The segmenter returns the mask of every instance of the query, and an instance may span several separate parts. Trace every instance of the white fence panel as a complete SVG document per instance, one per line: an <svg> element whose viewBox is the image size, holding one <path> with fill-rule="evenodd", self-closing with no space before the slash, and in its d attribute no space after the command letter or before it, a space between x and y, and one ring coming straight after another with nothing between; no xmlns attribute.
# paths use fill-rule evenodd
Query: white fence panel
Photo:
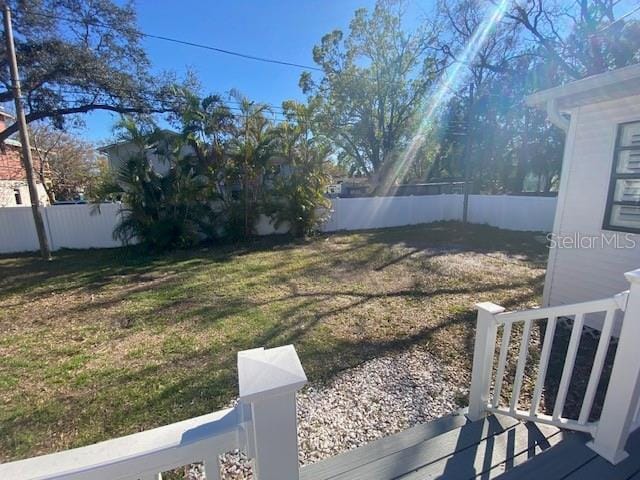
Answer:
<svg viewBox="0 0 640 480"><path fill-rule="evenodd" d="M355 230L410 225L446 220L462 220L463 212L463 195L456 194L396 197L335 198L332 202L332 214L322 227L322 231L327 232L343 230ZM530 231L548 231L552 229L556 203L556 197L549 197L470 195L469 200L469 223L484 224L506 229Z"/></svg>
<svg viewBox="0 0 640 480"><path fill-rule="evenodd" d="M31 207L8 207L6 208L0 208L0 253L9 253L38 250L39 246L33 218L32 214Z"/></svg>
<svg viewBox="0 0 640 480"><path fill-rule="evenodd" d="M432 195L431 196L383 197L337 198L332 200L332 212L330 217L321 228L324 232L344 230L354 230L382 228L428 223L441 220L458 220L462 218L462 195Z"/></svg>
<svg viewBox="0 0 640 480"><path fill-rule="evenodd" d="M110 248L122 246L121 242L113 239L112 233L117 224L121 205L115 204L101 204L97 206L85 204L79 205L61 205L46 207L45 214L52 249L69 248Z"/></svg>
<svg viewBox="0 0 640 480"><path fill-rule="evenodd" d="M557 200L556 197L542 197L495 195L469 195L469 223L486 224L504 229L528 231L552 231Z"/></svg>
<svg viewBox="0 0 640 480"><path fill-rule="evenodd" d="M323 228L324 231L369 229L408 225L412 223L411 212L411 197L364 197L360 198L338 198L333 201L333 215L337 215L337 223L328 225Z"/></svg>

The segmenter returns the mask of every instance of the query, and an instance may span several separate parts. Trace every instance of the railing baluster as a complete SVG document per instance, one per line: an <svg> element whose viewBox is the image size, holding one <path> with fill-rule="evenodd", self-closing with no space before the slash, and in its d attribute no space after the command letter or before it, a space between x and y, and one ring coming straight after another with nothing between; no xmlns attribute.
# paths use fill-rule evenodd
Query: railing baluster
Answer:
<svg viewBox="0 0 640 480"><path fill-rule="evenodd" d="M146 474L141 476L139 479L140 480L162 480L162 473L149 473L151 474Z"/></svg>
<svg viewBox="0 0 640 480"><path fill-rule="evenodd" d="M581 313L576 315L573 325L568 348L564 364L560 383L553 411L553 415L554 420L558 420L562 415L570 382L573 372L577 352L582 332L584 320L584 314Z"/></svg>
<svg viewBox="0 0 640 480"><path fill-rule="evenodd" d="M611 309L606 312L606 314L598 345L585 395L579 416L578 422L584 424L588 421L595 397L606 357L614 321L615 310Z"/></svg>
<svg viewBox="0 0 640 480"><path fill-rule="evenodd" d="M220 472L221 468L219 460L217 456L204 460L204 467L206 478L208 480L220 480L221 476Z"/></svg>
<svg viewBox="0 0 640 480"><path fill-rule="evenodd" d="M512 323L510 322L504 325L497 368L491 407L496 407L499 405L502 386L508 350L511 334Z"/></svg>
<svg viewBox="0 0 640 480"><path fill-rule="evenodd" d="M531 402L530 411L530 416L535 416L540 401L548 367L557 321L557 317L553 316L548 318L544 338L539 365L538 369L537 378Z"/></svg>
<svg viewBox="0 0 640 480"><path fill-rule="evenodd" d="M514 385L511 397L510 406L510 412L515 412L520 394L524 375L524 371L528 354L529 341L533 320L526 320L524 323L522 337L519 350L519 355L516 370L514 381Z"/></svg>

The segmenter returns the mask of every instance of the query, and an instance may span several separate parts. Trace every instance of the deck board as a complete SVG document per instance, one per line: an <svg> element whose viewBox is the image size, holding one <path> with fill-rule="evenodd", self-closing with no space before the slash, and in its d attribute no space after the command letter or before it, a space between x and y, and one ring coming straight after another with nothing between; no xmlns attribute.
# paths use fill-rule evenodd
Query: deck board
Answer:
<svg viewBox="0 0 640 480"><path fill-rule="evenodd" d="M386 480L396 478L444 458L452 456L455 452L467 449L476 445L485 439L514 428L521 424L513 419L508 417L493 415L480 421L466 424L462 427L445 433L436 437L365 463L360 462L357 458L360 454L359 449L348 452L348 458L344 458L345 463L349 459L360 465L354 468L347 464L341 468L339 473L327 474L328 468L324 475L310 476L311 470L306 468L301 469L301 479L306 480L351 480L356 479L379 480ZM330 465L334 459L330 459L325 462Z"/></svg>
<svg viewBox="0 0 640 480"><path fill-rule="evenodd" d="M586 446L589 436L582 433L562 431L553 426L520 422L508 417L496 415L477 422L467 422L459 416L447 417L374 442L362 447L301 469L301 480L427 480L431 479L452 480L464 479L503 480L640 480L640 430L631 435L627 447L630 457L614 467Z"/></svg>
<svg viewBox="0 0 640 480"><path fill-rule="evenodd" d="M599 456L594 457L591 461L583 465L566 477L566 480L598 480L602 479L611 480L625 480L640 470L640 431L635 431L630 437L626 449L629 454L628 458L614 466Z"/></svg>
<svg viewBox="0 0 640 480"><path fill-rule="evenodd" d="M497 463L491 466L491 469L480 472L476 477L483 480L497 479L501 479L505 473L516 467L520 466L546 450L557 445L565 439L565 432L557 432L548 437L546 443L541 443L534 446L530 446L520 451L510 458L505 459L505 461Z"/></svg>
<svg viewBox="0 0 640 480"><path fill-rule="evenodd" d="M343 453L325 460L301 468L301 480L309 480L328 479L361 466L431 439L461 427L469 422L462 413L447 416L428 423L418 425L396 434L381 438L363 446ZM515 420L509 423L505 422L504 425L515 424Z"/></svg>
<svg viewBox="0 0 640 480"><path fill-rule="evenodd" d="M471 447L452 453L449 457L440 459L400 478L404 480L424 480L441 478L454 479L472 479L478 477L486 480L500 476L507 470L514 468L562 439L562 433L555 427L520 423L511 428L486 439Z"/></svg>
<svg viewBox="0 0 640 480"><path fill-rule="evenodd" d="M500 480L538 480L542 479L547 480L557 480L562 479L574 471L595 458L597 454L587 447L586 443L589 438L587 435L580 433L566 433L561 442L514 469L508 471L499 477Z"/></svg>

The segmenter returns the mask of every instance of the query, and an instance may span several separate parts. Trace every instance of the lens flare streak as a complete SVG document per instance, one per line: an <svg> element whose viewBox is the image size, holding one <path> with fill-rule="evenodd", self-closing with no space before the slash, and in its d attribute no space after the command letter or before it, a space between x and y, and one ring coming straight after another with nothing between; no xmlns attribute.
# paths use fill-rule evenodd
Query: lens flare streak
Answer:
<svg viewBox="0 0 640 480"><path fill-rule="evenodd" d="M439 109L452 95L452 91L459 87L466 77L464 67L473 63L479 52L496 25L502 20L510 0L501 0L489 13L475 31L466 46L457 56L457 61L448 67L439 81L435 90L421 110L422 119L415 135L413 136L394 171L385 178L381 179L383 192L388 192L391 185L397 178L403 178L414 160L425 139L425 133L433 121Z"/></svg>

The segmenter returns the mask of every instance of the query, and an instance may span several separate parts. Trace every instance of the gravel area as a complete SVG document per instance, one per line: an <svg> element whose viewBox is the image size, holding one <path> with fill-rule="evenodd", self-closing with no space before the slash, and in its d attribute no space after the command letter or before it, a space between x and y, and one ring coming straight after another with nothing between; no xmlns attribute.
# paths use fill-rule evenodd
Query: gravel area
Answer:
<svg viewBox="0 0 640 480"><path fill-rule="evenodd" d="M380 438L452 413L460 407L456 400L465 396L467 391L460 388L459 372L450 371L432 355L420 347L414 347L403 353L374 359L340 373L327 383L306 386L297 396L298 420L299 458L301 465L308 464L360 446ZM238 451L225 455L223 466L223 480L248 480L253 478L249 462L243 454ZM198 480L203 478L192 466L190 480Z"/></svg>
<svg viewBox="0 0 640 480"><path fill-rule="evenodd" d="M454 412L459 406L455 400L467 393L451 380L456 378L455 372L450 372L432 355L420 348L414 347L400 354L373 359L355 368L343 371L325 385L309 385L298 394L298 433L300 448L299 458L301 464L308 464L360 446L377 439Z"/></svg>

